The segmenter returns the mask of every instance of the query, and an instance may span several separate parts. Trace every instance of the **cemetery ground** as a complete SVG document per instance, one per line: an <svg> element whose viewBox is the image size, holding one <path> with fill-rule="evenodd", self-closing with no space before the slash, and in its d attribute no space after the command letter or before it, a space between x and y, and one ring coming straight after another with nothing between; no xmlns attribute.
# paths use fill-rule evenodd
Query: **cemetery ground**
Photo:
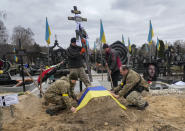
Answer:
<svg viewBox="0 0 185 131"><path fill-rule="evenodd" d="M145 94L144 98L149 102L149 106L144 110L138 110L132 107L127 107L127 110L123 110L111 97L101 97L92 99L87 105L76 113L72 113L69 111L61 111L61 113L56 116L51 116L45 113L46 107L42 104L43 100L37 96L39 91L35 90L30 93L23 95L19 96L19 103L14 105L13 106L13 111L14 113L12 117L10 112L9 107L2 107L2 117L0 119L2 126L2 131L81 131L85 130L94 131L100 130L102 131L106 130L115 131L121 130L126 131L171 131L185 131L185 95L184 91L171 91L169 94L168 89L164 91L157 91L161 93L157 93L153 90L149 94ZM92 83L94 86L98 85L102 85L109 89L111 84L108 82L104 73L103 80L101 75L97 76L93 73L94 82ZM125 103L124 99L119 99L120 102L124 104ZM79 88L78 82L75 88ZM80 90L76 90L77 94Z"/></svg>

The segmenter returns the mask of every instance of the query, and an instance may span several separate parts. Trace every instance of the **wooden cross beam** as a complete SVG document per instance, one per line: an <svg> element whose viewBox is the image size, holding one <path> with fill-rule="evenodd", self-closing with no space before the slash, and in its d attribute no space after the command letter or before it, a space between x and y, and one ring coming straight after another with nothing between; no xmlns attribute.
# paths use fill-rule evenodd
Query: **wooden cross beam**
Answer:
<svg viewBox="0 0 185 131"><path fill-rule="evenodd" d="M80 13L82 12L77 10L77 6L73 6L74 10L71 10L71 13L78 14L82 14Z"/></svg>
<svg viewBox="0 0 185 131"><path fill-rule="evenodd" d="M72 13L76 15L73 17L68 17L68 20L73 20L77 22L87 21L87 18L83 18L80 16L78 15L81 14L81 11L77 10L77 8L78 7L74 6L74 10L71 10L71 14Z"/></svg>

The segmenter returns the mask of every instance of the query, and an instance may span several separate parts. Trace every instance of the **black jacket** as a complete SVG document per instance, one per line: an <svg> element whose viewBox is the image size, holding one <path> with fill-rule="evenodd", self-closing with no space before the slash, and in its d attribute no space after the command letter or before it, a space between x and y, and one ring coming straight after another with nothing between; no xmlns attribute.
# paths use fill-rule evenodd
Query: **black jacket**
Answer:
<svg viewBox="0 0 185 131"><path fill-rule="evenodd" d="M69 63L69 68L78 68L83 67L83 57L80 53L80 52L82 48L78 46L76 46L70 45L69 49L68 47L66 53L68 57Z"/></svg>

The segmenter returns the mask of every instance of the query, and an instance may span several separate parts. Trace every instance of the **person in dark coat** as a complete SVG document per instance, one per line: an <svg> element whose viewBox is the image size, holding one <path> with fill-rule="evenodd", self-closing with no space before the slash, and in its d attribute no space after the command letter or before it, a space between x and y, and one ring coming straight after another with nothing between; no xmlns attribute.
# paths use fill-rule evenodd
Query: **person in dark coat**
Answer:
<svg viewBox="0 0 185 131"><path fill-rule="evenodd" d="M105 57L106 61L107 64L106 64L110 70L109 72L111 75L113 84L113 88L118 86L118 82L120 74L119 68L121 67L121 61L119 56L117 52L116 51L116 50L110 48L108 44L104 44L103 47L105 53Z"/></svg>
<svg viewBox="0 0 185 131"><path fill-rule="evenodd" d="M84 48L83 48L79 46L77 46L76 42L76 38L72 38L71 40L71 44L70 45L68 49L67 47L66 53L68 57L69 63L70 74L74 72L78 74L78 76L83 83L84 83L86 87L90 86L91 84L86 73L84 68L83 53L85 52Z"/></svg>

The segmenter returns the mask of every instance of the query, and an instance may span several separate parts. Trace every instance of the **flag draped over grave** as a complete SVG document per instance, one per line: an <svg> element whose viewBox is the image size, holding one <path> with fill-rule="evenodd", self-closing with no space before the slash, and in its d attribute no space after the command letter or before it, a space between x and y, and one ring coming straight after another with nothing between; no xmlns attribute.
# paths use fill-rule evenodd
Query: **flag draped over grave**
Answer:
<svg viewBox="0 0 185 131"><path fill-rule="evenodd" d="M76 108L76 112L77 111L86 106L89 101L94 98L99 97L107 96L111 96L112 100L113 98L117 104L122 108L126 110L126 107L119 102L116 98L114 98L108 90L102 86L98 86L96 87L88 87L82 95L78 103L80 105Z"/></svg>

